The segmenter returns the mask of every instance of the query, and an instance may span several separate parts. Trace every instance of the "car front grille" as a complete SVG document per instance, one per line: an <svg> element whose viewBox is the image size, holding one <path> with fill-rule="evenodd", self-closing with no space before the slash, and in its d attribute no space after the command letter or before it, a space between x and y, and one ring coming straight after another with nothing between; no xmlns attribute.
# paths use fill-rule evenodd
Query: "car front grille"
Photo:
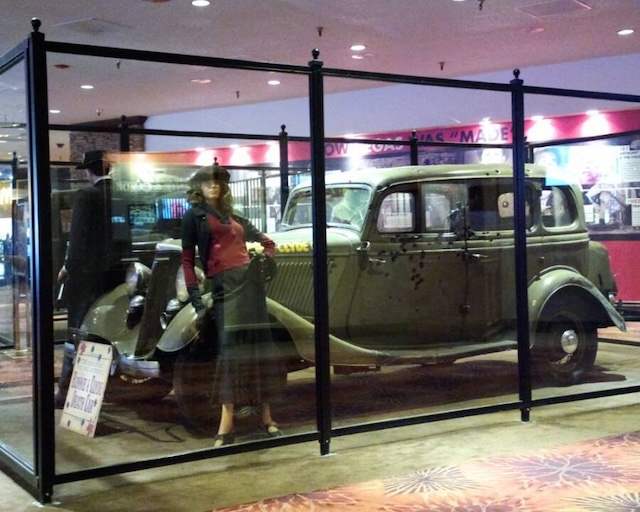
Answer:
<svg viewBox="0 0 640 512"><path fill-rule="evenodd" d="M180 253L176 251L176 254L156 255L152 268L152 275L146 297L145 307L142 318L139 339L135 352L136 356L146 356L153 352L163 332L160 319L169 300L175 297L175 281L177 270L181 263Z"/></svg>
<svg viewBox="0 0 640 512"><path fill-rule="evenodd" d="M310 257L303 260L297 258L280 256L276 259L278 266L278 271L276 277L268 284L267 293L268 297L294 311L301 316L311 318L314 314L314 294L313 263Z"/></svg>

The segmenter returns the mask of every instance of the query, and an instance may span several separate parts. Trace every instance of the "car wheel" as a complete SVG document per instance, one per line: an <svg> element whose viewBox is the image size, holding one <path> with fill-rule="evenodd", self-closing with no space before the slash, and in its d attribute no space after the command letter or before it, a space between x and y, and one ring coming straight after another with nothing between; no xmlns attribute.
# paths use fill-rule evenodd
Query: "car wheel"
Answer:
<svg viewBox="0 0 640 512"><path fill-rule="evenodd" d="M545 381L551 380L560 385L570 385L580 382L591 369L595 360L597 349L597 329L595 324L587 320L588 314L584 308L573 306L564 301L551 304L543 313L536 332L535 341L532 352L532 358L537 375Z"/></svg>
<svg viewBox="0 0 640 512"><path fill-rule="evenodd" d="M219 412L219 404L213 402L214 380L217 360L215 352L205 346L192 343L181 351L178 356L174 368L173 379L174 395L186 428L193 433L207 435L213 435L218 428Z"/></svg>

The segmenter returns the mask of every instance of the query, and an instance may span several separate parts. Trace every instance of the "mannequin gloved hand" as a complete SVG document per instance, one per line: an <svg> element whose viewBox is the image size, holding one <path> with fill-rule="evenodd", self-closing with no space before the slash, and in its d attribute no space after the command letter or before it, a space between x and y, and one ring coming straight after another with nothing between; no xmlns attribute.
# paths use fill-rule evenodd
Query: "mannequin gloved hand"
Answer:
<svg viewBox="0 0 640 512"><path fill-rule="evenodd" d="M189 299L196 312L204 311L206 309L204 304L202 300L202 296L200 290L198 286L191 286L187 288Z"/></svg>
<svg viewBox="0 0 640 512"><path fill-rule="evenodd" d="M203 330L207 326L210 316L210 312L203 302L202 297L200 290L197 286L189 287L188 290L190 301L196 311L197 315L195 323L195 327L198 332Z"/></svg>

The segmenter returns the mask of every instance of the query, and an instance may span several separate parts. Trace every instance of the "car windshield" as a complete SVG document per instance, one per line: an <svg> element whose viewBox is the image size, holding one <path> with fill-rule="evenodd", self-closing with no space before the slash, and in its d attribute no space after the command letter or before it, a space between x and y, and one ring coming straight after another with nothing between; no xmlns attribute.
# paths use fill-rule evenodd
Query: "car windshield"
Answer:
<svg viewBox="0 0 640 512"><path fill-rule="evenodd" d="M327 220L329 224L348 226L360 230L363 225L367 213L370 199L370 190L364 186L340 184L341 185L327 185L326 190L326 202ZM285 230L311 225L313 219L311 189L306 188L295 192L288 201L281 228Z"/></svg>

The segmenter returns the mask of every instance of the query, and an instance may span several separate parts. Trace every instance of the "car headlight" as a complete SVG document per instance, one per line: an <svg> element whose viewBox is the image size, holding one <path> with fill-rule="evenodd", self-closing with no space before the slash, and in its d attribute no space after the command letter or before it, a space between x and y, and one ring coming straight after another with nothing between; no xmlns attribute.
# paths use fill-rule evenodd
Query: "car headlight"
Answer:
<svg viewBox="0 0 640 512"><path fill-rule="evenodd" d="M189 296L186 285L185 281L184 270L182 266L180 266L176 275L175 285L176 293L177 298L183 303L189 301ZM200 267L195 267L195 271L199 287L202 292L204 290L204 286L205 276L203 271Z"/></svg>
<svg viewBox="0 0 640 512"><path fill-rule="evenodd" d="M130 297L137 295L144 295L147 291L151 275L151 269L142 263L136 262L131 264L127 270L125 281L127 292Z"/></svg>
<svg viewBox="0 0 640 512"><path fill-rule="evenodd" d="M146 300L144 296L140 295L136 295L131 298L127 312L127 316L126 323L128 328L131 329L137 325L141 321L144 308Z"/></svg>
<svg viewBox="0 0 640 512"><path fill-rule="evenodd" d="M160 321L161 326L164 331L167 328L169 324L177 314L183 307L183 303L181 303L178 299L174 298L169 301L164 312L161 314Z"/></svg>

